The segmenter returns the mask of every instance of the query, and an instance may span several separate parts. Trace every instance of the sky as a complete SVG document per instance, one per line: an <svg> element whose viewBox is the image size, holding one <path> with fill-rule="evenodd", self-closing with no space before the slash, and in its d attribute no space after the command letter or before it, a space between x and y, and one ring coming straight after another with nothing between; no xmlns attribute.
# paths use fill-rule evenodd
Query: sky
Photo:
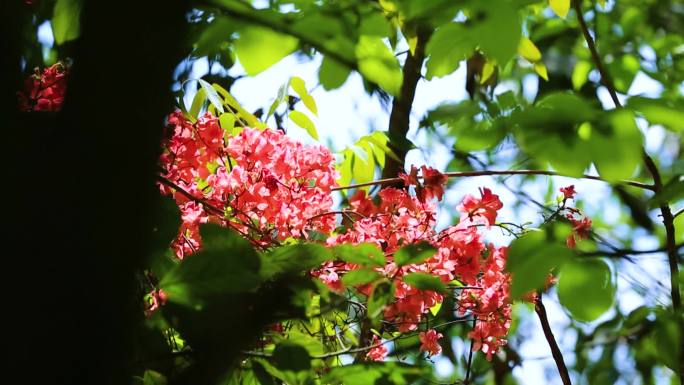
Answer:
<svg viewBox="0 0 684 385"><path fill-rule="evenodd" d="M291 55L257 76L242 78L235 83L231 91L247 110L268 109L279 89L291 76L298 76L304 80L318 107L318 117L309 116L316 122L321 143L337 152L351 145L362 136L376 130L386 131L390 115L376 97L371 97L365 92L360 75L353 72L344 85L336 90L326 91L319 85L317 73L322 57L317 55L311 60ZM454 142L436 143L418 130L418 121L431 109L443 103L463 101L468 97L465 88L465 64L452 74L430 82L422 80L418 86L411 116L409 138L419 147L407 154L406 165L428 165L444 171L450 160L450 148ZM528 314L521 325L527 336L518 349L523 358L523 365L514 370L514 375L526 384L561 384L545 339L536 318ZM650 275L656 281L669 282L666 258L661 254L640 256L638 265L621 264L618 279L618 306L624 314L641 305L669 301L669 287L660 284L654 291L661 294L646 298L631 289L633 279ZM602 182L560 177L547 178L525 185L525 191L537 200L541 201L551 179L554 189L574 183L588 216L599 215L607 222L618 224L623 208L613 199L609 199L610 187ZM519 223L540 221L539 211L530 205L518 210L511 209L517 197L490 177L462 178L449 188L441 207L443 214L439 218L439 226L447 226L452 219L448 212L454 209L466 193L477 193L478 186L489 186L500 196L504 206L499 215L502 220ZM574 360L572 352L577 335L564 329L571 322L552 291L544 297L552 328L570 366ZM662 89L661 85L640 71L627 94L658 97ZM536 75L530 74L523 80L523 90L517 90L517 84L498 84L495 95L511 90L520 91L529 101L534 99L539 80ZM638 123L644 134L647 151L656 152L665 138L664 129L657 127L649 127L643 120ZM642 232L635 237L631 245L624 245L635 249L651 249L659 247L658 240ZM54 43L50 23L46 22L38 28L38 37L46 52ZM210 72L206 58L194 61L190 78L198 79ZM436 371L446 378L453 375L453 367L447 358L435 357ZM293 123L285 122L288 135L308 143L315 141ZM614 107L605 88L599 88L597 96L607 110ZM510 244L511 238L492 230L491 242L500 245ZM190 105L197 82L188 82L186 86L186 105ZM455 353L467 355L467 348L460 340L453 340ZM245 74L238 62L229 72L232 76ZM594 325L611 318L611 311L588 326ZM651 53L646 50L642 54L647 57ZM654 223L660 223L654 213ZM615 228L616 234L625 229Z"/></svg>

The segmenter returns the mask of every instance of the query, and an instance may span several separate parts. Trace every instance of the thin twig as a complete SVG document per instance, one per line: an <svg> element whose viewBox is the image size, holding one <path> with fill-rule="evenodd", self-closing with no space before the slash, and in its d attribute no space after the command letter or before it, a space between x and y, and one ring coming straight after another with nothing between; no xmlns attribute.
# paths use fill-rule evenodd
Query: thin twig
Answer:
<svg viewBox="0 0 684 385"><path fill-rule="evenodd" d="M568 370L559 347L555 339L549 323L545 307L542 302L542 296L541 292L537 292L537 299L535 302L535 310L541 323L542 328L545 336L550 348L561 378L564 385L571 385L571 382Z"/></svg>
<svg viewBox="0 0 684 385"><path fill-rule="evenodd" d="M482 176L505 175L542 175L553 176L574 177L562 174L553 171L539 170L481 170L479 171L455 172L448 172L443 174L450 178L469 177ZM403 180L398 177L390 178L381 179L369 182L336 187L332 188L333 191L349 189L377 185L395 184ZM655 186L639 182L627 180L619 181L620 183L639 188L653 191ZM579 178L607 182L602 177L591 175L584 175Z"/></svg>

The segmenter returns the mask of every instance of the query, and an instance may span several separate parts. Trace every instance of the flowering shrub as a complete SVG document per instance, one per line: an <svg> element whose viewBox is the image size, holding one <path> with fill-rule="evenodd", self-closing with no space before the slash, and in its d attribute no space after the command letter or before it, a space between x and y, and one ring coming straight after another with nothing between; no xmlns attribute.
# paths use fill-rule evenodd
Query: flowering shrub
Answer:
<svg viewBox="0 0 684 385"><path fill-rule="evenodd" d="M66 64L59 62L46 68L42 72L36 67L35 73L25 80L25 90L18 92L20 110L25 112L36 111L55 112L60 111L63 103L66 90L68 71Z"/></svg>
<svg viewBox="0 0 684 385"><path fill-rule="evenodd" d="M208 113L192 124L179 110L169 115L168 122L173 134L164 144L165 150L161 158L161 165L164 169L163 178L176 185L160 184L161 191L174 197L182 214L182 226L173 246L177 256L181 259L201 247L198 224L209 222L218 223L235 229L258 246L265 247L291 237L306 238L312 230L327 233L334 229L335 217L327 214L333 205L331 191L337 177L332 154L322 146L306 146L289 138L279 131L245 128L234 135L227 135L221 127L217 118Z"/></svg>
<svg viewBox="0 0 684 385"><path fill-rule="evenodd" d="M415 185L416 178L413 167L412 174L406 180L418 189L423 189L422 200L403 189L385 188L378 193L379 203L375 204L361 189L350 200L351 211L360 217L345 233L332 236L327 241L328 245L371 243L377 245L386 254L387 264L375 270L396 283L395 299L385 310L384 317L401 332L415 331L430 308L442 302L443 295L433 290L421 290L402 280L410 273L425 273L437 277L445 284L457 280L471 289L462 290L460 295L462 311L469 310L478 318L476 329L470 335L479 342L475 347L491 356L499 347L505 344L505 336L510 325L510 304L508 292L508 277L504 270L507 249L485 244L480 229L495 224L497 212L502 206L500 199L487 188L481 189L481 198L467 195L458 208L462 215L459 223L439 232L435 230L436 202L425 198L441 196L427 191L440 191L435 185L425 181L422 185ZM392 257L402 246L426 242L436 248L436 253L423 262L399 266ZM321 278L331 289L340 291L343 287L341 278L350 271L358 269L358 265L341 262L329 262L313 274ZM370 285L355 287L359 292L369 295ZM435 175L436 171L423 167L425 174ZM440 176L434 180L446 180Z"/></svg>

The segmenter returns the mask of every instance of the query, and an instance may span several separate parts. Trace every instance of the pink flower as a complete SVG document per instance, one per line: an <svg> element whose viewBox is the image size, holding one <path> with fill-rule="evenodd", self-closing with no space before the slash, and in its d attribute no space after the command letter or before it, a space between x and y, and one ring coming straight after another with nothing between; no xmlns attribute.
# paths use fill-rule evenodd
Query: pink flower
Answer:
<svg viewBox="0 0 684 385"><path fill-rule="evenodd" d="M562 192L564 196L564 199L573 199L576 193L574 185L570 185L565 187L560 188L560 192Z"/></svg>
<svg viewBox="0 0 684 385"><path fill-rule="evenodd" d="M420 350L427 352L429 356L437 355L441 353L442 349L438 342L443 336L442 334L437 332L433 329L431 329L426 332L419 333L419 338L421 343Z"/></svg>
<svg viewBox="0 0 684 385"><path fill-rule="evenodd" d="M366 359L374 361L382 361L388 355L388 350L377 335L374 335L370 346L372 346L366 355Z"/></svg>

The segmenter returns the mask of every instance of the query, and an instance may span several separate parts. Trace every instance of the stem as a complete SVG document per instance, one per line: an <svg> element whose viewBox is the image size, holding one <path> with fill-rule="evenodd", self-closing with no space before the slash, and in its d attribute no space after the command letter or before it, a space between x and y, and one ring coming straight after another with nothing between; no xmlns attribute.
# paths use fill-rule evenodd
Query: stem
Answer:
<svg viewBox="0 0 684 385"><path fill-rule="evenodd" d="M561 352L552 332L548 319L546 311L542 301L542 296L541 292L537 292L537 299L535 302L535 309L541 324L543 331L552 353L552 355L558 369L561 378L564 385L572 385L568 371Z"/></svg>
<svg viewBox="0 0 684 385"><path fill-rule="evenodd" d="M464 381L464 385L468 385L470 380L470 374L472 365L473 353L474 339L471 339L470 348L467 364L466 373ZM473 320L472 328L475 329L477 320L476 316Z"/></svg>
<svg viewBox="0 0 684 385"><path fill-rule="evenodd" d="M571 177L573 176L566 175L551 171L539 170L483 170L481 171L455 172L448 172L443 174L451 178L500 175L537 175L558 176ZM369 182L336 187L332 189L333 191L342 190L377 185L395 184L402 181L402 179L397 177L392 177ZM654 191L654 186L647 184L634 181L624 180L619 182L620 183L639 188ZM599 176L588 175L584 175L580 178L607 182Z"/></svg>

